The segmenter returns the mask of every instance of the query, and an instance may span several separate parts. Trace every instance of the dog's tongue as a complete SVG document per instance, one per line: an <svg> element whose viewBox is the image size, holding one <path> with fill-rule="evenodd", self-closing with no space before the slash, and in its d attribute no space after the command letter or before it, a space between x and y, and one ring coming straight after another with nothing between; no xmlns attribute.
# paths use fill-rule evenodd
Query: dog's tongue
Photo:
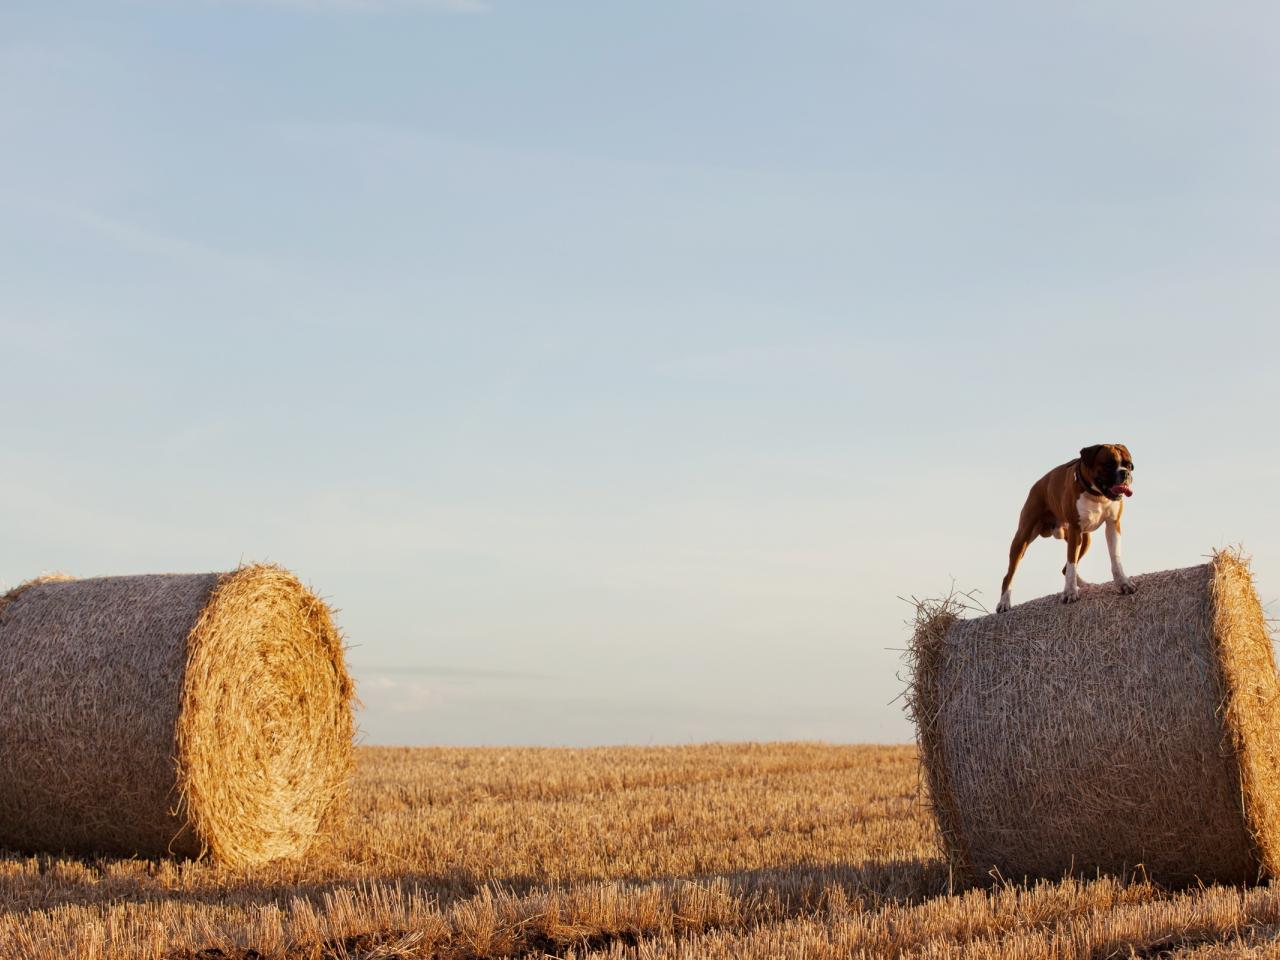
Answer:
<svg viewBox="0 0 1280 960"><path fill-rule="evenodd" d="M1126 497L1132 497L1132 490L1128 485L1122 484L1118 484L1110 487L1110 493L1114 495L1121 494Z"/></svg>

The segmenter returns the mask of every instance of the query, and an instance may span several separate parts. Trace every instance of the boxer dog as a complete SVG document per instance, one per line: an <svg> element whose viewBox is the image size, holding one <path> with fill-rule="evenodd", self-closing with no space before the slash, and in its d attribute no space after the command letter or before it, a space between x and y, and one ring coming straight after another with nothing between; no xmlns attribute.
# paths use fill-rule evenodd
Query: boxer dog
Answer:
<svg viewBox="0 0 1280 960"><path fill-rule="evenodd" d="M1003 581L997 612L1005 612L1012 607L1010 588L1017 567L1029 545L1038 536L1067 540L1067 561L1063 571L1065 580L1062 603L1072 603L1078 600L1083 582L1077 572L1077 565L1089 547L1091 533L1105 523L1113 579L1121 594L1133 594L1137 589L1124 572L1121 562L1120 536L1124 497L1131 497L1134 465L1129 450L1122 444L1101 444L1082 448L1079 458L1054 468L1034 484L1022 509L1017 532L1010 548L1008 569Z"/></svg>

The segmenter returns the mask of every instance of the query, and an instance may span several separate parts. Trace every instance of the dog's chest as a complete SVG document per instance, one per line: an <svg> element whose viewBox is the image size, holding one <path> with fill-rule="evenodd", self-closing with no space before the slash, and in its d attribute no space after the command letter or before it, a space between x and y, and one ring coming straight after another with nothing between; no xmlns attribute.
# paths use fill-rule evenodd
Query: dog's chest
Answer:
<svg viewBox="0 0 1280 960"><path fill-rule="evenodd" d="M1119 501L1082 494L1077 499L1076 507L1081 529L1086 532L1091 532L1097 529L1105 522L1113 522L1118 518L1119 508Z"/></svg>

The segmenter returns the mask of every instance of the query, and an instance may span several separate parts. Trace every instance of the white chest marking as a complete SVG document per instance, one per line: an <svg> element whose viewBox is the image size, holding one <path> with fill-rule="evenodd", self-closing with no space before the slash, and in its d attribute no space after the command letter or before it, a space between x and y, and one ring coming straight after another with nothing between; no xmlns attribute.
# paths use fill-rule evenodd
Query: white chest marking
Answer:
<svg viewBox="0 0 1280 960"><path fill-rule="evenodd" d="M1094 496L1083 492L1077 499L1076 509L1081 529L1086 532L1091 532L1097 529L1105 522L1113 522L1118 518L1120 501L1114 501L1107 498Z"/></svg>

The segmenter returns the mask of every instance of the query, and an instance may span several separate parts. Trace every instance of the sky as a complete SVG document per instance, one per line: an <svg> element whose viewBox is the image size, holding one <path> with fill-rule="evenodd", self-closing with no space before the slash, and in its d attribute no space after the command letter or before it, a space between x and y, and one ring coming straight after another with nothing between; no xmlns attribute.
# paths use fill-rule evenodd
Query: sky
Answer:
<svg viewBox="0 0 1280 960"><path fill-rule="evenodd" d="M1271 616L1280 610L1280 451L1276 439L1280 218L1280 8L1261 2L934 3L483 0L7 0L0 24L0 587L55 569L77 575L228 569L254 559L286 564L338 609L361 699L366 744L593 744L749 740L907 741L913 735L899 699L911 598L969 589L993 609L1019 509L1031 482L1090 443L1126 442L1136 461L1135 496L1125 505L1125 565L1130 574L1197 563L1216 546L1244 544ZM1039 540L1022 563L1015 602L1061 589L1062 544ZM1080 568L1088 580L1109 577L1100 540Z"/></svg>

